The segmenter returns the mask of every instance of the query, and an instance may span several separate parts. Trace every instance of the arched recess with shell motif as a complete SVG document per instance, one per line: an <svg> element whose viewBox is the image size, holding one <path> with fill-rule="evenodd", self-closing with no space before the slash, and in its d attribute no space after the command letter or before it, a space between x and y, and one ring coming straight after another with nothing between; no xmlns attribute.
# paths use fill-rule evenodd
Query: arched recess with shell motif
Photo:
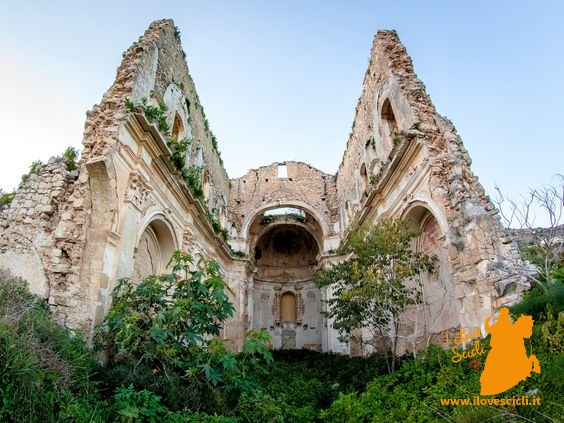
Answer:
<svg viewBox="0 0 564 423"><path fill-rule="evenodd" d="M158 275L166 272L167 266L173 253L177 247L177 242L172 227L163 215L155 215L145 227L141 233L134 252L134 263L132 279L135 283L149 275Z"/></svg>

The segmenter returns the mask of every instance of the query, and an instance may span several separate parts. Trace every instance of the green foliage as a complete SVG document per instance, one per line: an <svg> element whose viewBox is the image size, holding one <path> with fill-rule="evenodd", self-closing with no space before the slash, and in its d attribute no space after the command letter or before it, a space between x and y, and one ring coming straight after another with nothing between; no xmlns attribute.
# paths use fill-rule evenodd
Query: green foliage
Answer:
<svg viewBox="0 0 564 423"><path fill-rule="evenodd" d="M34 173L37 173L44 165L44 163L40 160L39 160L32 162L32 164L30 166L28 175L30 175Z"/></svg>
<svg viewBox="0 0 564 423"><path fill-rule="evenodd" d="M269 351L266 346L271 340L267 332L247 332L242 352L235 354L226 350L224 340L211 338L218 334L218 324L228 316L230 308L213 304L225 304L225 286L214 263L202 261L194 265L190 256L177 252L173 258L171 276L148 277L137 286L116 288L110 319L115 326L114 345L108 343L108 330L102 334L110 359L107 367L98 370L98 383L93 383L90 376L98 368L81 337L68 332L54 323L44 300L31 294L22 280L0 270L0 421L59 422L117 422L216 423L271 422L311 423L316 422L433 422L442 420L461 422L486 421L555 421L560 417L564 395L564 336L563 313L557 316L549 304L534 326L530 344L541 365L541 374L535 373L499 397L536 395L543 399L542 406L486 407L440 406L440 398L473 398L449 381L446 374L470 392L478 392L480 373L465 363L451 363L451 352L432 345L413 358L402 358L395 372L388 374L385 356L353 357L300 350ZM480 342L489 350L488 337Z"/></svg>
<svg viewBox="0 0 564 423"><path fill-rule="evenodd" d="M85 343L80 335L71 336L69 332L55 324L43 299L29 293L26 282L9 274L5 270L0 271L0 421L39 421L43 422L66 421L102 421L101 415L97 411L96 389L90 378L97 366L86 348Z"/></svg>
<svg viewBox="0 0 564 423"><path fill-rule="evenodd" d="M188 138L184 138L178 141L167 140L167 145L172 153L170 157L171 162L175 165L176 168L182 172L186 165L186 153L191 142Z"/></svg>
<svg viewBox="0 0 564 423"><path fill-rule="evenodd" d="M141 421L145 422L154 423L160 422L168 410L160 404L160 397L147 390L135 391L131 385L127 388L117 388L114 397L114 408L119 416L117 421L125 423Z"/></svg>
<svg viewBox="0 0 564 423"><path fill-rule="evenodd" d="M113 303L98 333L101 341L108 345L115 345L119 354L131 355L135 358L149 363L157 370L164 370L170 366L184 369L190 364L194 363L194 353L199 352L192 349L208 345L207 337L219 335L222 325L233 313L234 309L225 291L229 289L219 274L219 265L215 262L201 259L194 267L193 258L189 255L176 250L171 260L172 271L169 275L157 276L149 276L138 284L134 284L125 279L119 280L112 294Z"/></svg>
<svg viewBox="0 0 564 423"><path fill-rule="evenodd" d="M409 222L398 220L383 220L373 227L361 229L352 233L340 249L340 253L349 256L349 258L317 273L315 279L320 287L332 287L334 297L328 300L329 308L327 316L334 319L333 327L339 331L341 341L346 342L350 339L373 345L385 345L384 350L390 352L389 371L394 369L397 338L400 322L400 317L407 307L418 303L420 295L419 283L415 280L421 273L433 271L435 258L413 250L412 241L418 235L411 228ZM367 329L370 333L369 338L353 334L360 329Z"/></svg>
<svg viewBox="0 0 564 423"><path fill-rule="evenodd" d="M521 302L510 307L510 310L513 315L518 316L522 314L527 315L531 315L535 321L542 320L542 313L544 313L547 307L550 306L552 311L556 314L564 311L564 282L556 282L551 284L547 284L543 289L540 285L535 285L525 296ZM555 271L556 277L559 278L562 267Z"/></svg>
<svg viewBox="0 0 564 423"><path fill-rule="evenodd" d="M552 308L549 303L546 310L546 320L542 325L542 333L548 348L547 349L550 354L557 355L564 351L564 311L560 311L556 316L553 313Z"/></svg>
<svg viewBox="0 0 564 423"><path fill-rule="evenodd" d="M175 26L174 29L174 37L179 41L180 41L181 33L181 32L178 26Z"/></svg>
<svg viewBox="0 0 564 423"><path fill-rule="evenodd" d="M207 217L208 215L208 220L209 220L215 233L219 235L224 241L227 241L229 237L229 234L227 230L221 226L221 224L217 218L210 212L208 212Z"/></svg>
<svg viewBox="0 0 564 423"><path fill-rule="evenodd" d="M167 121L166 114L167 108L166 104L161 102L158 107L153 106L148 104L146 98L143 98L142 101L143 110L144 114L148 121L152 122L157 124L158 129L164 134L168 137L170 134L170 127Z"/></svg>
<svg viewBox="0 0 564 423"><path fill-rule="evenodd" d="M16 192L15 191L6 193L4 192L0 189L0 210L4 207L9 206L12 202L16 194Z"/></svg>
<svg viewBox="0 0 564 423"><path fill-rule="evenodd" d="M248 333L242 353L237 356L225 348L226 340L217 339L224 322L233 315L234 308L227 295L228 288L220 275L220 270L217 262L200 259L196 264L190 255L177 251L169 264L172 271L169 275L147 277L137 285L125 280L118 281L113 293L113 303L96 336L97 345L106 349L110 362L103 375L107 388L112 390L123 384L131 384L134 389L148 389L162 397L163 403L172 410L188 409L226 412L229 408L227 392L243 392L256 388L256 383L246 375L271 362L272 358L265 345L271 340L267 333Z"/></svg>
<svg viewBox="0 0 564 423"><path fill-rule="evenodd" d="M76 169L76 160L78 156L78 151L76 148L69 146L63 153L61 157L61 158L64 162L66 165L66 170L68 171L72 171Z"/></svg>
<svg viewBox="0 0 564 423"><path fill-rule="evenodd" d="M275 221L278 216L270 214L269 215L263 214L261 218L260 226L261 225L266 225Z"/></svg>
<svg viewBox="0 0 564 423"><path fill-rule="evenodd" d="M182 170L182 174L183 178L186 182L188 187L195 199L203 199L204 195L200 176L202 171L202 167L194 166L194 165L189 167Z"/></svg>
<svg viewBox="0 0 564 423"><path fill-rule="evenodd" d="M385 371L385 366L383 358L377 355L369 357L351 357L333 354L326 354L305 350L280 350L274 352L275 364L266 375L260 376L261 384L270 396L277 399L287 421L309 422L318 420L320 410L330 406L331 402L336 399L339 392L360 391L365 389L367 383L379 374Z"/></svg>
<svg viewBox="0 0 564 423"><path fill-rule="evenodd" d="M206 116L203 108L200 102L198 97L196 97L196 107L201 111L203 120L205 133L207 134L211 141L212 149L217 153L219 162L223 165L223 159L221 158L221 154L218 147L218 143L216 137L213 133L210 128L209 122Z"/></svg>
<svg viewBox="0 0 564 423"><path fill-rule="evenodd" d="M276 400L263 391L259 391L252 394L243 394L240 399L235 410L243 419L246 422L260 422L283 423L284 421L282 410Z"/></svg>
<svg viewBox="0 0 564 423"><path fill-rule="evenodd" d="M247 254L243 251L236 251L231 248L231 252L235 257L242 258L246 258L247 256Z"/></svg>
<svg viewBox="0 0 564 423"><path fill-rule="evenodd" d="M286 216L288 216L297 221L301 223L304 223L306 219L304 215L297 213L290 213Z"/></svg>
<svg viewBox="0 0 564 423"><path fill-rule="evenodd" d="M134 112L136 111L136 107L134 103L128 98L127 97L124 101L125 106L128 111L130 112Z"/></svg>

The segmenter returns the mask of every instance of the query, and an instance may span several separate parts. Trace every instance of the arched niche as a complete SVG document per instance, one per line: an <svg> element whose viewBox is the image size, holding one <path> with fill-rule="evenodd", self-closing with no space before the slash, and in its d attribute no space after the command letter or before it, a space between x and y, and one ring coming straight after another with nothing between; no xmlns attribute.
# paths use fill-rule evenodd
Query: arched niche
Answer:
<svg viewBox="0 0 564 423"><path fill-rule="evenodd" d="M204 197L206 201L209 200L211 191L211 187L210 176L209 172L206 168L203 173L202 184L202 188Z"/></svg>
<svg viewBox="0 0 564 423"><path fill-rule="evenodd" d="M140 235L134 254L134 264L132 278L135 282L149 275L156 275L165 273L169 262L176 247L176 241L170 224L162 217L158 216L151 220Z"/></svg>
<svg viewBox="0 0 564 423"><path fill-rule="evenodd" d="M317 266L322 241L318 225L310 214L304 211L299 215L294 208L294 213L269 215L251 225L252 243L251 262L253 267L252 316L252 328L268 330L272 337L274 348L304 348L321 349L322 339L323 317L321 313L321 292L313 280L312 269Z"/></svg>
<svg viewBox="0 0 564 423"><path fill-rule="evenodd" d="M422 251L430 255L435 254L440 245L440 239L442 236L442 230L434 214L423 204L419 204L411 207L405 215L404 217L410 222L414 230L418 232L418 235L415 246L418 251Z"/></svg>
<svg viewBox="0 0 564 423"><path fill-rule="evenodd" d="M176 113L174 119L171 132L171 139L176 142L183 139L185 136L185 130L184 125L180 116L178 113Z"/></svg>
<svg viewBox="0 0 564 423"><path fill-rule="evenodd" d="M360 178L360 191L361 195L364 193L368 185L369 181L368 175L367 168L365 163L363 163L360 168L359 174Z"/></svg>
<svg viewBox="0 0 564 423"><path fill-rule="evenodd" d="M394 111L391 103L388 97L382 105L380 116L381 122L381 127L383 131L383 135L389 139L393 139L394 133L398 131L398 126Z"/></svg>
<svg viewBox="0 0 564 423"><path fill-rule="evenodd" d="M292 323L296 322L297 318L297 305L296 296L293 292L287 291L282 294L281 297L280 314L282 323Z"/></svg>

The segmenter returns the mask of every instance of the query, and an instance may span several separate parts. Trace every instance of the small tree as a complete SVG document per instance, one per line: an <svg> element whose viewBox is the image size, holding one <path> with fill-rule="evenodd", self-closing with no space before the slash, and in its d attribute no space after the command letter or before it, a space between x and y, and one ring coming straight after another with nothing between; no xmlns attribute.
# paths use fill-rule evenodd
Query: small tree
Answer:
<svg viewBox="0 0 564 423"><path fill-rule="evenodd" d="M557 278L557 269L564 264L564 175L558 175L560 185L546 185L536 189L529 189L528 193L516 200L507 198L503 194L500 188L496 187L497 195L494 201L505 227L519 229L530 240L529 245L520 245L524 258L538 267L539 273L531 272L527 265L518 271L527 276L529 280L542 287L543 291L547 292L547 284L552 284ZM545 227L538 227L538 217L544 218L542 223Z"/></svg>
<svg viewBox="0 0 564 423"><path fill-rule="evenodd" d="M171 260L172 272L168 275L148 276L137 285L126 279L119 280L113 292L113 304L97 332L96 339L98 346L105 347L109 357L109 367L119 367L121 363L135 363L132 369L127 369L125 380L115 380L116 386L133 383L136 389L147 387L163 397L171 408L189 408L196 410L206 406L203 402L212 400L221 396L218 389L248 391L255 386L246 375L251 369L273 360L266 346L271 339L266 332L248 334L241 354L237 356L225 348L226 340L218 339L221 330L227 319L233 315L234 308L226 292L230 289L221 277L219 265L214 261L201 260L195 265L190 255L176 250Z"/></svg>
<svg viewBox="0 0 564 423"><path fill-rule="evenodd" d="M346 342L350 339L379 348L383 348L390 373L395 369L395 358L400 330L400 317L406 308L417 303L421 294L420 286L414 279L423 272L433 271L435 258L413 250L413 241L417 234L406 220L384 220L369 228L362 228L352 234L339 250L342 255L347 255L346 259L318 272L315 279L319 286L332 288L332 296L328 300L329 309L326 315L334 320L334 327L339 332L340 340ZM368 333L368 337L363 336Z"/></svg>

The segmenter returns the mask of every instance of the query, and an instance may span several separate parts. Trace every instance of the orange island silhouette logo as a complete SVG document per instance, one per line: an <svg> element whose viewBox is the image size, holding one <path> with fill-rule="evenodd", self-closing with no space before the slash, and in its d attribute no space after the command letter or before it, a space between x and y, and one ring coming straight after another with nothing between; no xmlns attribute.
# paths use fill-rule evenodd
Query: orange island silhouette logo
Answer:
<svg viewBox="0 0 564 423"><path fill-rule="evenodd" d="M531 376L531 372L540 373L541 368L537 358L534 354L527 355L524 339L531 338L534 319L530 316L522 315L512 323L508 308L502 307L495 323L490 325L492 316L486 318L484 324L485 332L491 335L490 344L490 349L486 351L481 343L482 335L480 329L469 331L462 327L452 340L448 332L444 331L444 341L453 354L450 360L454 363L460 363L467 360L469 366L478 371L482 369L481 365L483 356L487 357L480 378L480 395L495 395L506 391ZM470 393L448 376L439 358L442 370L448 380L464 391ZM475 341L471 348L464 348L470 341ZM470 311L464 309L460 314Z"/></svg>

